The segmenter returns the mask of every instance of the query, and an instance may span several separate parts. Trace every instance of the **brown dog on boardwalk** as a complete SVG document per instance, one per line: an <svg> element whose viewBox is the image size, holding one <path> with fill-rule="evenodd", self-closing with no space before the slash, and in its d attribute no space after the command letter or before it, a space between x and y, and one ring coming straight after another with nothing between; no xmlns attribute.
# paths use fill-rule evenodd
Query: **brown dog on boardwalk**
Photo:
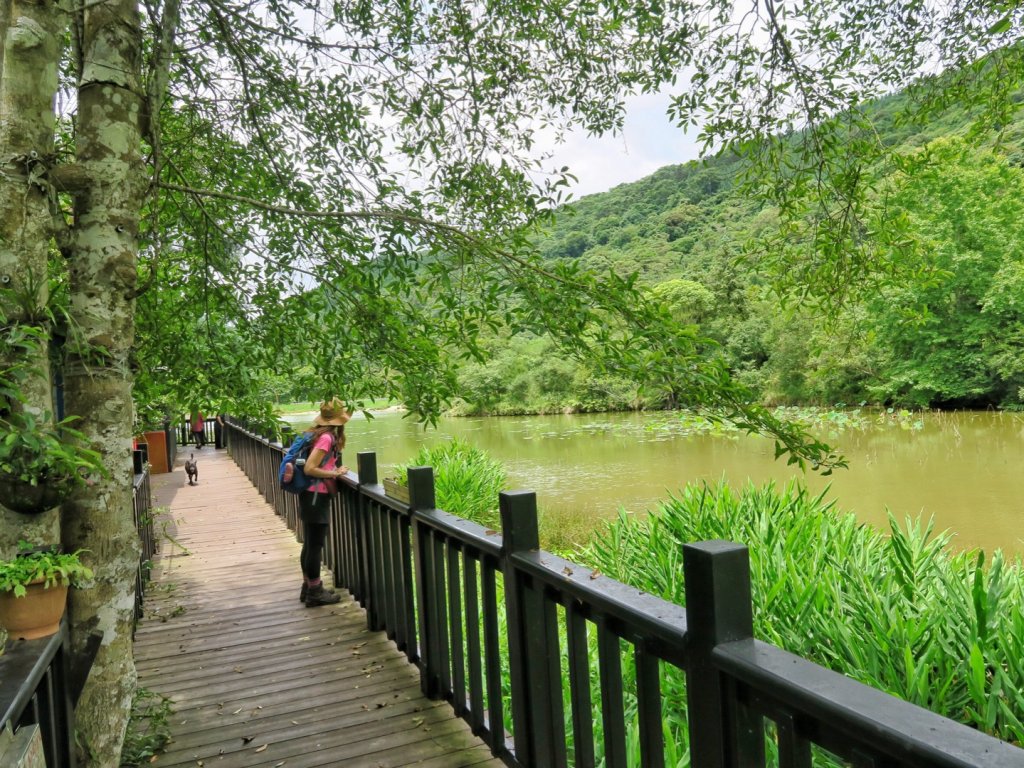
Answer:
<svg viewBox="0 0 1024 768"><path fill-rule="evenodd" d="M198 470L196 461L194 459L194 454L190 454L190 458L184 462L184 467L188 480L188 485L196 485L198 481Z"/></svg>

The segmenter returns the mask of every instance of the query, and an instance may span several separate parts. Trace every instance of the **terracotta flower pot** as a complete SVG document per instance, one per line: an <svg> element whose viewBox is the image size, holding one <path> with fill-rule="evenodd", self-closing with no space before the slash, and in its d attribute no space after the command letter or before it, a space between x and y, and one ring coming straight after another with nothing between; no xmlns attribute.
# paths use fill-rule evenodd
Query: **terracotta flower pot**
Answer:
<svg viewBox="0 0 1024 768"><path fill-rule="evenodd" d="M68 588L66 584L56 585L46 588L42 582L37 582L27 586L27 594L23 597L15 597L13 592L0 592L0 623L8 632L11 639L34 639L51 635L57 632L66 606Z"/></svg>

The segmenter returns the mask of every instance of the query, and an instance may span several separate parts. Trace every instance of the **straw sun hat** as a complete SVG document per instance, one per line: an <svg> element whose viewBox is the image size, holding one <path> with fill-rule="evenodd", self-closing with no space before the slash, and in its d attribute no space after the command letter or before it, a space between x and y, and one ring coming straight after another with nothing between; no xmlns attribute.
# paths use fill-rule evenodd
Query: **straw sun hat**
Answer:
<svg viewBox="0 0 1024 768"><path fill-rule="evenodd" d="M344 403L337 398L321 403L319 415L314 420L314 426L325 426L330 425L343 426L351 417L344 407Z"/></svg>

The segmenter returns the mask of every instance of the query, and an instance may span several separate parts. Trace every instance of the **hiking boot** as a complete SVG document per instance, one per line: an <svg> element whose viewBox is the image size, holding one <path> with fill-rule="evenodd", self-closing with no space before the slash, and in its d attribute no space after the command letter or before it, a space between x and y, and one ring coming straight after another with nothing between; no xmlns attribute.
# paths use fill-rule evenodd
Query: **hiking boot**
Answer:
<svg viewBox="0 0 1024 768"><path fill-rule="evenodd" d="M341 599L339 595L324 588L322 584L315 587L309 587L305 599L305 603L306 607L313 607L338 603Z"/></svg>
<svg viewBox="0 0 1024 768"><path fill-rule="evenodd" d="M309 587L308 583L303 583L300 590L300 602L305 603L306 598L309 591ZM325 588L323 588L328 592L334 592Z"/></svg>

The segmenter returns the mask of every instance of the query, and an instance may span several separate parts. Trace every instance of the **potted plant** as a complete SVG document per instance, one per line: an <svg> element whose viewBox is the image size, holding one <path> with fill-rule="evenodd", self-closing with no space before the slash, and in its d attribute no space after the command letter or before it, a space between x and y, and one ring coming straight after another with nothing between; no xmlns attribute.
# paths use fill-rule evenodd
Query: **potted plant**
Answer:
<svg viewBox="0 0 1024 768"><path fill-rule="evenodd" d="M402 502L408 504L410 500L409 489L407 485L407 479L398 477L392 478L384 478L382 482L386 495Z"/></svg>
<svg viewBox="0 0 1024 768"><path fill-rule="evenodd" d="M0 623L13 638L30 639L47 636L56 632L65 607L68 588L93 577L93 571L81 561L82 550L71 553L62 553L54 549L31 549L22 541L19 553L9 560L0 560Z"/></svg>
<svg viewBox="0 0 1024 768"><path fill-rule="evenodd" d="M0 443L0 505L23 514L34 514L51 508L62 502L76 486L85 484L91 473L107 474L100 453L88 447L85 437L70 426L76 417L69 417L54 424L49 413L38 415L24 410L0 414L0 432L6 436Z"/></svg>

